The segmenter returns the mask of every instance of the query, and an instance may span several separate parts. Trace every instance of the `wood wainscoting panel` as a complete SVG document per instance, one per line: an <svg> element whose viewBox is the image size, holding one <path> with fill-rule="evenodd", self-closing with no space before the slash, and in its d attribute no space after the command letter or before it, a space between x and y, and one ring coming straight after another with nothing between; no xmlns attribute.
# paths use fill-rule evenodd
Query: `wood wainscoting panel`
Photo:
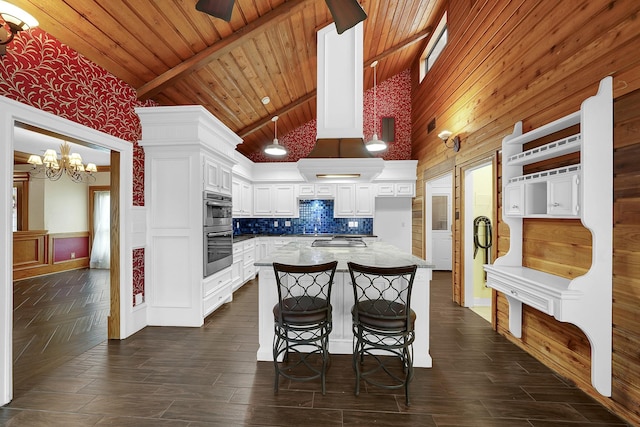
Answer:
<svg viewBox="0 0 640 427"><path fill-rule="evenodd" d="M64 271L89 267L88 232L47 234L46 229L21 232L14 232L13 269L13 280L17 280ZM56 245L61 246L61 250L56 251Z"/></svg>
<svg viewBox="0 0 640 427"><path fill-rule="evenodd" d="M19 231L13 233L13 266L14 270L26 269L39 266L46 265L48 261L48 252L47 248L48 240L48 235L46 230L34 230L30 231Z"/></svg>

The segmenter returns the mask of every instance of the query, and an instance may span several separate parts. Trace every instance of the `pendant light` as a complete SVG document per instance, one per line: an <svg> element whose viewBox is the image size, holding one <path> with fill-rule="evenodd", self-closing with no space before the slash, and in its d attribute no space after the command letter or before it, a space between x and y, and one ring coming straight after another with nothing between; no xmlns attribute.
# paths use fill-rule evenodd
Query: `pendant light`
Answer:
<svg viewBox="0 0 640 427"><path fill-rule="evenodd" d="M374 127L374 133L371 140L365 144L368 151L372 152L376 152L384 150L387 148L387 144L383 141L378 139L377 128L377 121L378 123L377 114L377 75L376 68L378 64L378 61L374 61L370 66L374 71L374 111L373 115Z"/></svg>
<svg viewBox="0 0 640 427"><path fill-rule="evenodd" d="M285 147L279 144L277 137L277 120L280 118L277 116L275 116L271 119L274 123L274 138L273 143L267 146L264 151L267 155L276 156L282 156L288 153Z"/></svg>

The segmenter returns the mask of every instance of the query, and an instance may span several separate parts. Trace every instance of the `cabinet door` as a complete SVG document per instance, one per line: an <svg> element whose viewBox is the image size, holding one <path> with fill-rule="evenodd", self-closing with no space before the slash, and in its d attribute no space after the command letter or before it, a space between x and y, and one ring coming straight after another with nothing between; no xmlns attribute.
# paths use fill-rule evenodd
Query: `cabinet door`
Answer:
<svg viewBox="0 0 640 427"><path fill-rule="evenodd" d="M390 196L395 196L395 191L394 184L392 183L379 183L381 184L377 184L377 196L383 196L381 197Z"/></svg>
<svg viewBox="0 0 640 427"><path fill-rule="evenodd" d="M523 188L521 184L511 184L504 187L503 211L505 216L522 216L524 211L523 209L524 199Z"/></svg>
<svg viewBox="0 0 640 427"><path fill-rule="evenodd" d="M204 169L203 173L204 179L204 189L207 190L216 192L220 191L219 174L219 164L211 159L205 156L204 163Z"/></svg>
<svg viewBox="0 0 640 427"><path fill-rule="evenodd" d="M272 210L275 216L286 217L292 217L297 215L295 213L296 209L294 185L290 184L277 184L273 186L272 195L274 202Z"/></svg>
<svg viewBox="0 0 640 427"><path fill-rule="evenodd" d="M395 195L398 196L406 196L415 197L415 185L412 183L396 183L395 186Z"/></svg>
<svg viewBox="0 0 640 427"><path fill-rule="evenodd" d="M252 194L252 187L250 183L241 182L241 192L240 196L241 202L241 212L243 216L250 216L252 211L252 204L253 199Z"/></svg>
<svg viewBox="0 0 640 427"><path fill-rule="evenodd" d="M324 198L331 199L335 197L335 184L316 184L315 187L315 193L316 197L320 198Z"/></svg>
<svg viewBox="0 0 640 427"><path fill-rule="evenodd" d="M299 196L302 198L311 198L315 196L315 188L314 184L300 184L299 187Z"/></svg>
<svg viewBox="0 0 640 427"><path fill-rule="evenodd" d="M232 194L232 174L231 169L225 166L220 165L218 169L218 191L225 194Z"/></svg>
<svg viewBox="0 0 640 427"><path fill-rule="evenodd" d="M254 185L253 212L254 216L272 216L271 197L271 185L259 185Z"/></svg>
<svg viewBox="0 0 640 427"><path fill-rule="evenodd" d="M235 218L242 215L242 183L236 180L232 180L232 214Z"/></svg>
<svg viewBox="0 0 640 427"><path fill-rule="evenodd" d="M336 187L336 196L334 208L334 217L346 217L355 216L355 184L338 184Z"/></svg>
<svg viewBox="0 0 640 427"><path fill-rule="evenodd" d="M578 199L579 189L579 178L577 174L571 174L573 175L559 176L548 181L548 214L556 216L577 216L579 213L579 203Z"/></svg>
<svg viewBox="0 0 640 427"><path fill-rule="evenodd" d="M356 186L355 197L355 212L356 216L373 217L374 213L374 186L371 184L359 184Z"/></svg>

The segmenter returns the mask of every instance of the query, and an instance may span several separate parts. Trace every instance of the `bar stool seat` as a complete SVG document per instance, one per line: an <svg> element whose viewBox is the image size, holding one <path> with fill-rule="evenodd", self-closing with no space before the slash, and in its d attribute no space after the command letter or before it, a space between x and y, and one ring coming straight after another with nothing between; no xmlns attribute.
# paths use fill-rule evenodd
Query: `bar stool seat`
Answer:
<svg viewBox="0 0 640 427"><path fill-rule="evenodd" d="M273 264L278 291L278 303L273 307L274 325L273 357L275 373L274 391L278 392L280 376L295 381L308 381L321 378L322 394L326 393L326 373L329 361L329 335L332 329L332 307L330 303L331 292L337 261L315 265L289 265L277 263Z"/></svg>
<svg viewBox="0 0 640 427"><path fill-rule="evenodd" d="M353 366L356 373L355 395L359 395L361 380L385 389L394 389L405 388L405 404L410 405L409 392L409 384L413 376L413 342L415 338L414 330L416 314L411 308L411 293L416 272L416 265L387 268L361 265L350 261L348 264L355 301L351 311L352 315L354 340L353 349Z"/></svg>

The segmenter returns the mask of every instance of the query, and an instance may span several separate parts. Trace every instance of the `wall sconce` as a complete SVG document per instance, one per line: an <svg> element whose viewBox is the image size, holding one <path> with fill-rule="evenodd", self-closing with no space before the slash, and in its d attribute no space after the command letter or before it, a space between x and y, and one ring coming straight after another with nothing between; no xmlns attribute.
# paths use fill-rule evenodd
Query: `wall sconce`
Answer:
<svg viewBox="0 0 640 427"><path fill-rule="evenodd" d="M458 152L460 149L460 143L461 141L459 136L455 136L452 141L452 145L449 145L448 142L452 134L452 132L447 130L444 130L438 134L438 137L444 141L445 147L450 148L452 148L454 152Z"/></svg>
<svg viewBox="0 0 640 427"><path fill-rule="evenodd" d="M6 54L6 47L14 38L17 33L39 25L38 21L28 13L17 7L9 3L0 0L0 55Z"/></svg>

